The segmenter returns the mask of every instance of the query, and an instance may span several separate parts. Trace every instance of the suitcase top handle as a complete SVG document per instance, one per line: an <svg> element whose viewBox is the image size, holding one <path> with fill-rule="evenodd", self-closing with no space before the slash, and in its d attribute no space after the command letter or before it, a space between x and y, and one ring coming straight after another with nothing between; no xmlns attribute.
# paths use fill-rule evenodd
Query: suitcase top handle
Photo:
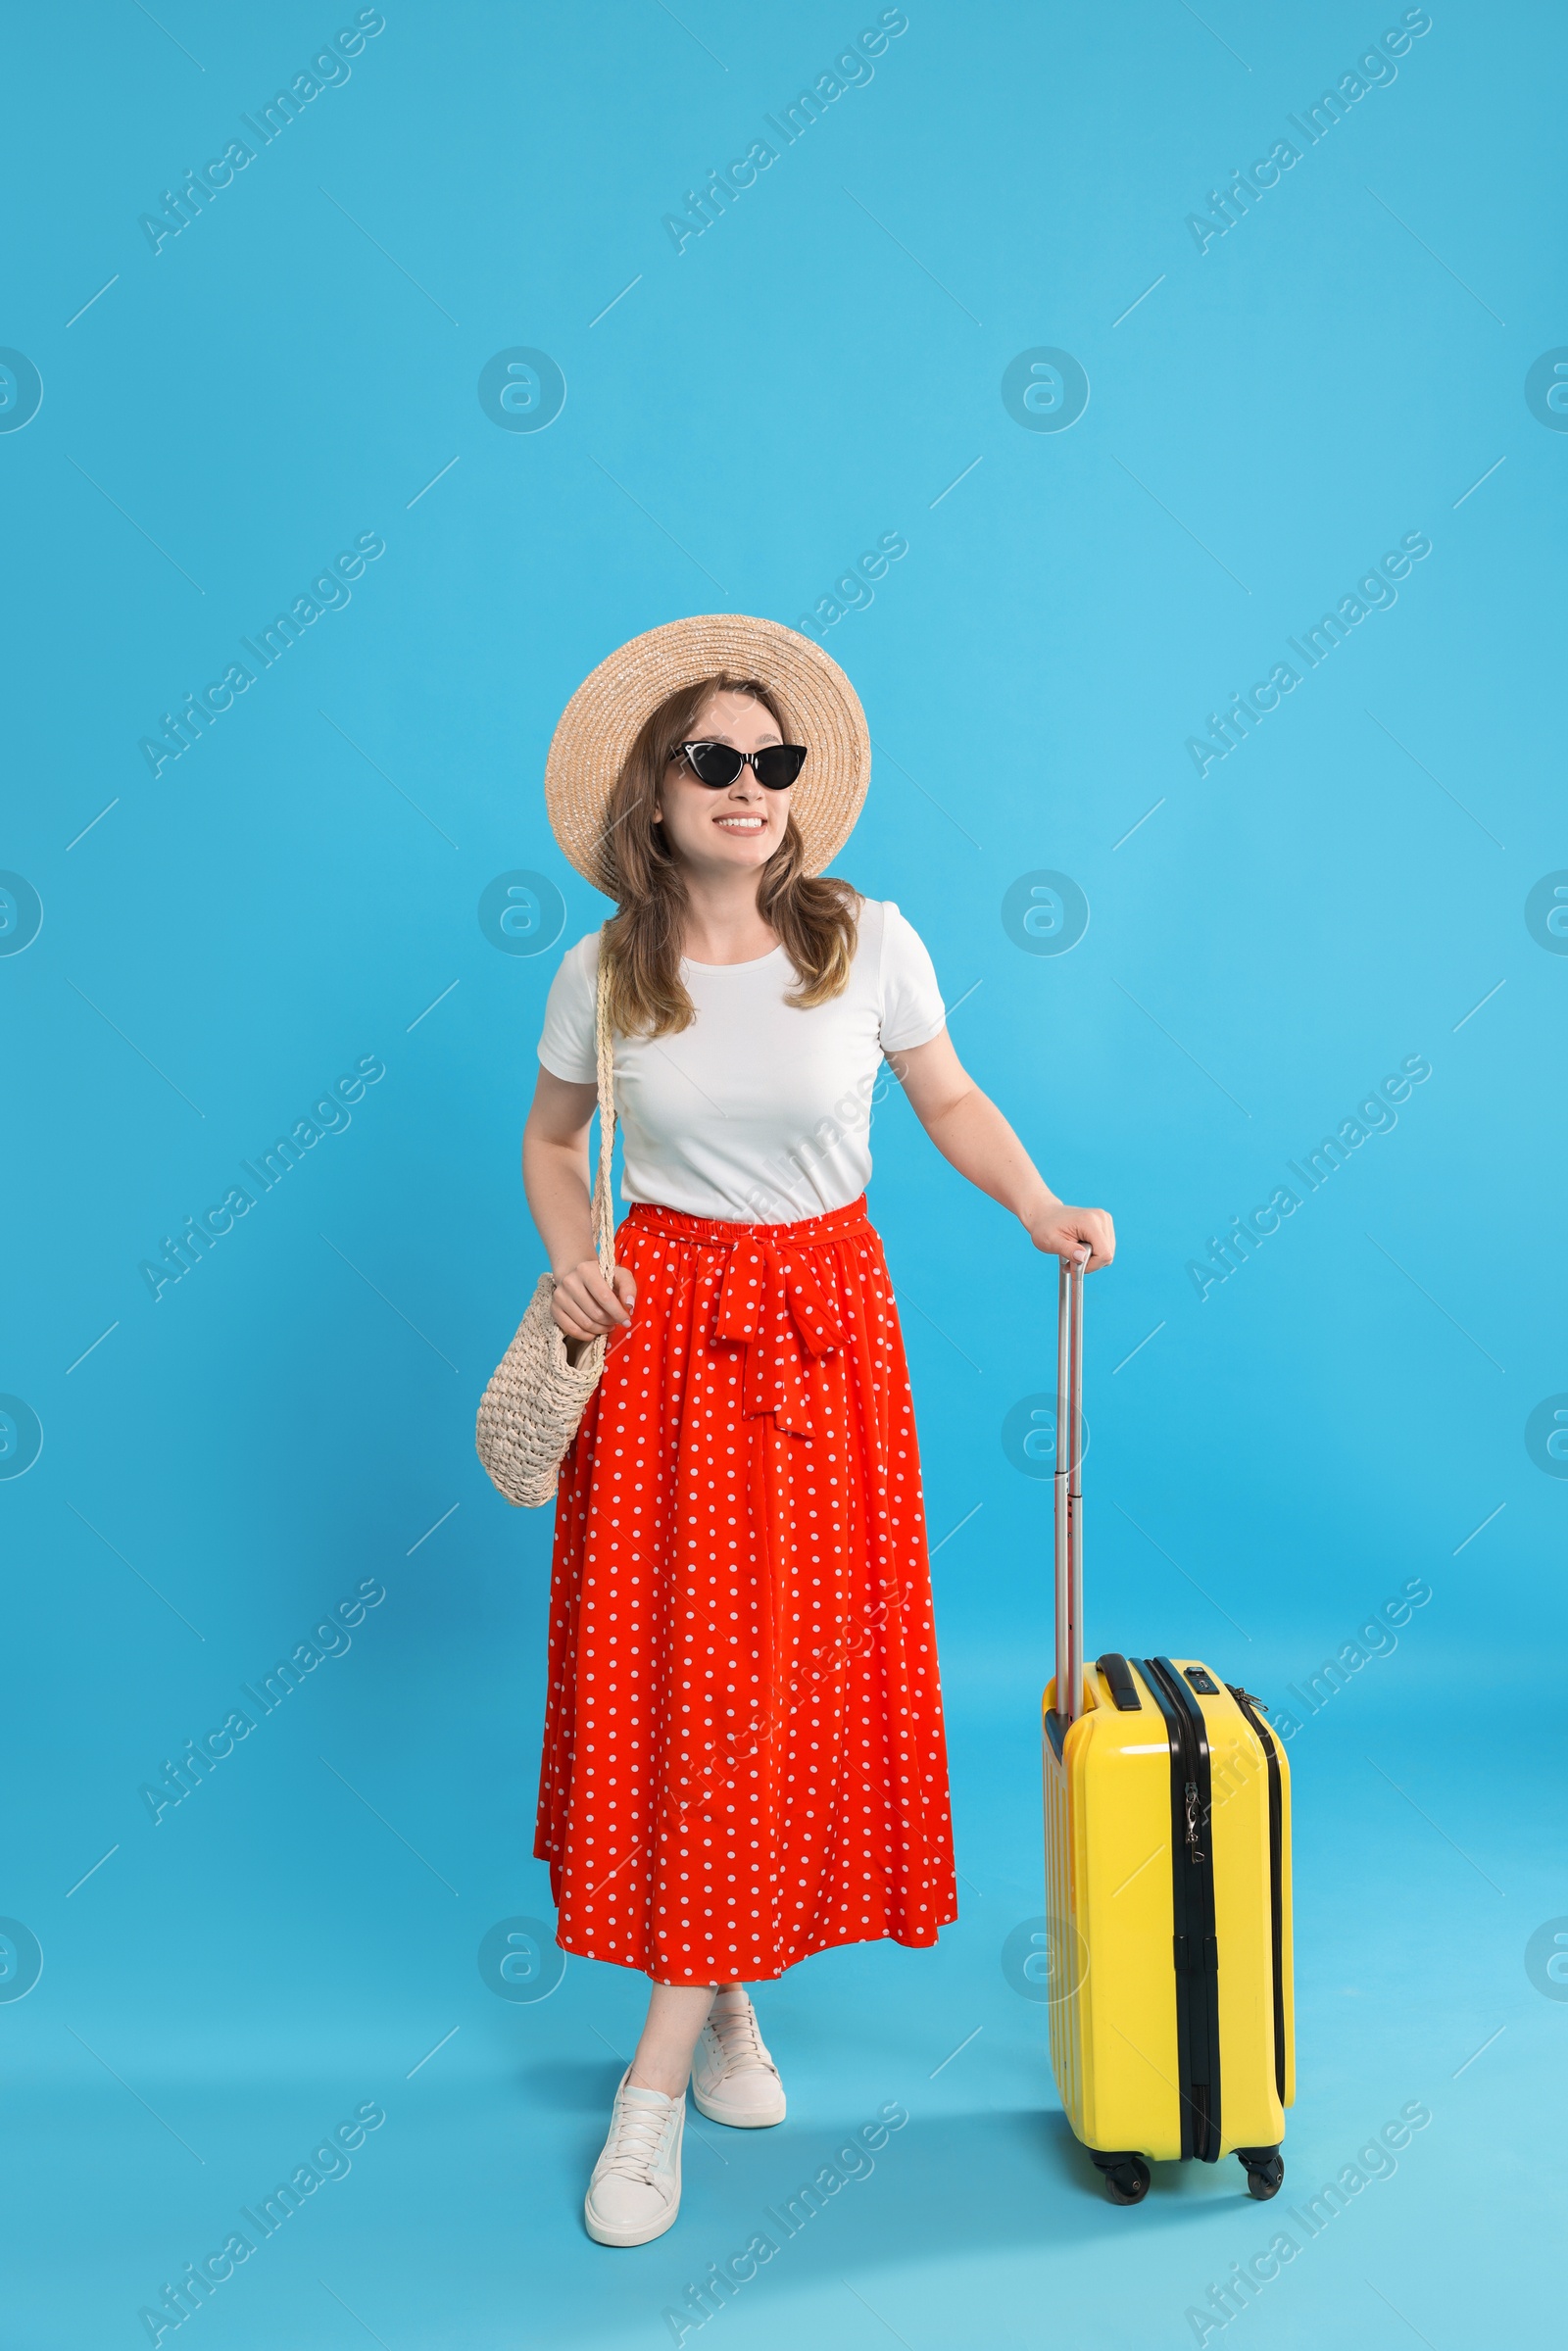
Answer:
<svg viewBox="0 0 1568 2351"><path fill-rule="evenodd" d="M1083 1711L1082 1465L1082 1381L1084 1274L1090 1251L1086 1249L1082 1259L1059 1259L1054 1496L1054 1570L1056 1710L1065 1727Z"/></svg>
<svg viewBox="0 0 1568 2351"><path fill-rule="evenodd" d="M1143 1703L1127 1658L1119 1652L1105 1652L1096 1660L1097 1666L1109 1690L1114 1708L1122 1712L1143 1711ZM1194 1686L1210 1689L1214 1687L1205 1677L1204 1684ZM1198 1669L1188 1669L1189 1678Z"/></svg>

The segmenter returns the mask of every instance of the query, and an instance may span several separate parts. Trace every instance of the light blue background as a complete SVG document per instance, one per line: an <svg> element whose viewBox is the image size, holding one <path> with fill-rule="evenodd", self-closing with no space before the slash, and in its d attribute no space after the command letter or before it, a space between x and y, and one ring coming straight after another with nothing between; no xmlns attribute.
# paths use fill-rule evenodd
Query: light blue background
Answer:
<svg viewBox="0 0 1568 2351"><path fill-rule="evenodd" d="M661 223L878 14L825 7L395 5L352 69L156 256L137 222L355 12L116 5L12 23L5 342L41 371L42 409L0 445L10 681L2 863L41 895L42 931L1 968L11 1137L1 1380L42 1422L40 1459L1 1492L9 1728L3 1908L41 1942L42 1980L1 2012L13 2267L7 2335L30 2351L144 2342L136 2315L367 2098L387 2123L201 2315L206 2348L667 2343L662 2313L888 2098L910 2124L722 2317L727 2343L1181 2345L1187 2310L1409 2100L1434 2121L1236 2326L1255 2344L1542 2341L1562 2213L1562 2005L1526 1977L1529 1935L1563 1911L1561 1582L1567 1490L1526 1452L1529 1412L1563 1390L1562 1008L1568 963L1526 930L1527 893L1568 860L1557 719L1566 440L1526 408L1531 362L1563 342L1562 18L1547 6L1440 7L1398 69L1202 254L1185 224L1401 12L1148 0L1104 10L922 0L875 67L679 256ZM878 1113L872 1204L902 1298L925 1456L963 1909L933 1954L877 1945L824 1956L760 1996L792 2100L782 2132L691 2131L677 2231L630 2255L585 2241L579 2200L642 1999L637 1980L577 1960L544 2002L499 2000L474 1963L487 1929L550 1905L532 1844L550 1523L502 1503L472 1454L473 1408L542 1262L516 1171L551 954L499 954L476 917L495 875L536 868L564 893L566 945L608 910L555 850L540 792L552 725L578 679L628 635L689 612L801 616L886 531L909 551L824 639L860 691L878 750L868 806L838 869L905 908L933 950L960 1053L1064 1197L1112 1208L1121 1249L1089 1295L1089 1643L1200 1654L1276 1704L1412 1576L1433 1598L1297 1738L1299 2083L1281 2205L1250 2206L1235 2165L1165 2173L1138 2212L1112 2211L1059 2121L1040 2006L1003 1977L1004 1940L1042 1907L1037 1704L1049 1654L1048 1492L1003 1453L1008 1407L1050 1384L1054 1265L936 1155L901 1100ZM1200 780L1183 743L1408 531L1434 552L1241 747ZM387 1073L276 1191L155 1305L136 1268L364 1054ZM1245 1268L1200 1301L1184 1267L1408 1054L1433 1075ZM367 1577L386 1590L352 1641L155 1829L137 1791ZM156 782L137 744L363 532L386 554ZM1074 354L1092 390L1070 431L1024 431L1002 404L1007 363L1040 345ZM1038 868L1070 874L1092 912L1070 955L1020 953L1000 915L1009 885ZM543 350L568 387L547 431L498 430L475 389L493 354Z"/></svg>

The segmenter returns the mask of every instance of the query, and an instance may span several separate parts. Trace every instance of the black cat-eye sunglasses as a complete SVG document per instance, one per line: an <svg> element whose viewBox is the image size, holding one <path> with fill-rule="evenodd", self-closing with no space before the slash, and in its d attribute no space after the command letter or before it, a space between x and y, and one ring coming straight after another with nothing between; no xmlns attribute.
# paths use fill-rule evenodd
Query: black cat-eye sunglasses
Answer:
<svg viewBox="0 0 1568 2351"><path fill-rule="evenodd" d="M713 790L735 783L745 765L750 764L760 785L772 792L790 787L797 779L808 754L805 746L784 744L765 747L749 755L730 745L712 741L687 742L676 747L675 759L683 758L699 782Z"/></svg>

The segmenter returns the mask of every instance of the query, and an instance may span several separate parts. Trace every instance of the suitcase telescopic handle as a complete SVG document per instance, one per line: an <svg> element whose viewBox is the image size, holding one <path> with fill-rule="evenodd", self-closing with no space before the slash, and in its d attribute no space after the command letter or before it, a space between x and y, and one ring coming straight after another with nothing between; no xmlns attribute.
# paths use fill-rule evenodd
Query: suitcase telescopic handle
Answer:
<svg viewBox="0 0 1568 2351"><path fill-rule="evenodd" d="M1055 1710L1064 1724L1070 1724L1083 1710L1083 1594L1082 1399L1084 1274L1090 1252L1087 1249L1081 1259L1059 1259L1054 1497Z"/></svg>

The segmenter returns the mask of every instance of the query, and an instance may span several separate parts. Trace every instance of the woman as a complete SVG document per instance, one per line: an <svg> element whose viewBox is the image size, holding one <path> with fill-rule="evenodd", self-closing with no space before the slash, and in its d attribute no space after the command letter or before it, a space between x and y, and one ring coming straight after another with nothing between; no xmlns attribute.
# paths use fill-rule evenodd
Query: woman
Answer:
<svg viewBox="0 0 1568 2351"><path fill-rule="evenodd" d="M952 1165L1016 1215L1037 1249L1107 1265L1115 1245L1107 1213L1062 1205L955 1054L929 954L900 911L820 874L852 828L868 781L869 747L859 704L839 666L811 642L768 621L723 615L675 623L633 641L579 688L553 742L546 793L562 846L619 908L605 928L626 1213L609 1282L594 1255L587 1167L594 1091L597 933L569 950L551 987L522 1152L526 1196L555 1276L553 1316L568 1343L609 1334L603 1376L562 1468L555 1530L549 1692L535 1852L550 1861L562 1947L648 1973L650 2009L585 2199L589 2235L614 2246L650 2241L677 2217L685 2086L710 2120L752 2129L783 2120L785 2093L745 1988L826 1947L879 1936L925 1946L956 1916L946 1760L916 1440L903 1341L881 1245L864 1212L871 1102L885 1055L923 1126Z"/></svg>

